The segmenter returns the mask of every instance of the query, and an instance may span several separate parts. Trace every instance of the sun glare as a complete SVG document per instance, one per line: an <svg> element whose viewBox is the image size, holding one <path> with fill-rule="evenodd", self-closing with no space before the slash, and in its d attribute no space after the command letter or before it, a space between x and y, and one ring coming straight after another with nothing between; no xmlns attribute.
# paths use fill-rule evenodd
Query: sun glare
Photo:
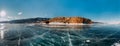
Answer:
<svg viewBox="0 0 120 46"><path fill-rule="evenodd" d="M6 16L6 13L3 9L0 13L0 17L2 17Z"/></svg>
<svg viewBox="0 0 120 46"><path fill-rule="evenodd" d="M7 14L6 11L2 10L1 12L0 10L0 21L9 21L8 16L5 14Z"/></svg>

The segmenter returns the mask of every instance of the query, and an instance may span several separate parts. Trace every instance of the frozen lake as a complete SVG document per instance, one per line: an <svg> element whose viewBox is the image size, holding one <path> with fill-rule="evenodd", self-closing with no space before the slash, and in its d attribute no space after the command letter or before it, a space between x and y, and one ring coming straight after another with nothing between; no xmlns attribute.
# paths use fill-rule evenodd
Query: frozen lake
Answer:
<svg viewBox="0 0 120 46"><path fill-rule="evenodd" d="M67 26L63 27L65 26L57 27L44 27L36 25L26 24L0 24L0 46L120 46L120 25L90 25L74 26L69 26L65 27Z"/></svg>

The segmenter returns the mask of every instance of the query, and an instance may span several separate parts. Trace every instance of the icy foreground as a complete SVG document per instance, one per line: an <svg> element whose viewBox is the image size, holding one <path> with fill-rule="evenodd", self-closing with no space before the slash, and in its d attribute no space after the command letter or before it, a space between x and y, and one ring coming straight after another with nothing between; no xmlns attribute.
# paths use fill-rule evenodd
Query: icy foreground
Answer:
<svg viewBox="0 0 120 46"><path fill-rule="evenodd" d="M120 25L83 25L75 26L71 25L70 27L43 27L38 25L24 24L1 24L0 27L0 41L1 39L0 44L0 46L118 46L120 45L119 43L120 39L119 35L120 37L120 28L119 30Z"/></svg>

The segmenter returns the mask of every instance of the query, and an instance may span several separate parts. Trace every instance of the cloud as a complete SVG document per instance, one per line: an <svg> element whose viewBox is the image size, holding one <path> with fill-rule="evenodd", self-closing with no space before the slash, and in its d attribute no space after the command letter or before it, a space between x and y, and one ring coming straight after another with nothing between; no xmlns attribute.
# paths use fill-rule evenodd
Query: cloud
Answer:
<svg viewBox="0 0 120 46"><path fill-rule="evenodd" d="M22 15L24 13L20 12L19 11L18 15Z"/></svg>

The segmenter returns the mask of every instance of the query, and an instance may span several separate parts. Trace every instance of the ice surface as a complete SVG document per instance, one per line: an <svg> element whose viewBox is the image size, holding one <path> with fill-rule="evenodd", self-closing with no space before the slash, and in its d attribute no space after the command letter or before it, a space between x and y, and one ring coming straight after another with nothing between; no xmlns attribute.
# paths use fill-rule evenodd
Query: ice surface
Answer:
<svg viewBox="0 0 120 46"><path fill-rule="evenodd" d="M44 27L37 25L32 25L32 26L29 24L0 24L1 29L0 30L0 46L119 46L120 44L119 45L120 41L119 43L120 37L120 25L83 25L75 26L59 27Z"/></svg>

